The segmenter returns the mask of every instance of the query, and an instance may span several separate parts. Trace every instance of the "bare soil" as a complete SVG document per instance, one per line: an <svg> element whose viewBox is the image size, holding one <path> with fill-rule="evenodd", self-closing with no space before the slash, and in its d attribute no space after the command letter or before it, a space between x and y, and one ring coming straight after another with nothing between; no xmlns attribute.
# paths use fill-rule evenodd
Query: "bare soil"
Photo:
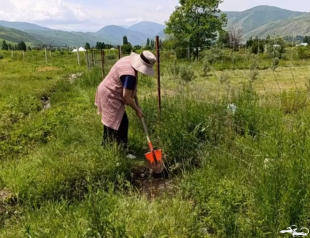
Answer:
<svg viewBox="0 0 310 238"><path fill-rule="evenodd" d="M176 185L175 181L171 178L169 178L167 171L165 171L159 174L153 173L151 173L149 168L146 166L135 167L131 172L132 176L132 182L133 186L135 186L140 194L147 197L147 199L152 200L159 197L167 195L170 196L174 196L176 187Z"/></svg>
<svg viewBox="0 0 310 238"><path fill-rule="evenodd" d="M50 67L41 67L37 69L38 72L53 71L58 70L58 68L53 66L48 66Z"/></svg>

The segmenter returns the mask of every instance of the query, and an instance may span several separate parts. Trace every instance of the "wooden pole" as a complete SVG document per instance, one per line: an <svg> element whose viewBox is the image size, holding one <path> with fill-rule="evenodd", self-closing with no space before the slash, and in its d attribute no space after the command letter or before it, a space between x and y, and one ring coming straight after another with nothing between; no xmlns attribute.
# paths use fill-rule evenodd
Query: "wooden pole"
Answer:
<svg viewBox="0 0 310 238"><path fill-rule="evenodd" d="M77 57L78 65L80 65L80 63L79 52L78 47L76 53L77 53Z"/></svg>
<svg viewBox="0 0 310 238"><path fill-rule="evenodd" d="M157 67L157 83L158 99L158 105L159 119L161 115L161 93L160 76L160 51L159 40L159 36L156 36L156 51Z"/></svg>
<svg viewBox="0 0 310 238"><path fill-rule="evenodd" d="M103 49L101 49L101 60L102 72L102 76L103 78L105 74L104 69L104 57L105 53Z"/></svg>
<svg viewBox="0 0 310 238"><path fill-rule="evenodd" d="M121 57L121 46L119 44L118 48L119 60Z"/></svg>
<svg viewBox="0 0 310 238"><path fill-rule="evenodd" d="M47 64L47 49L45 47L45 60Z"/></svg>

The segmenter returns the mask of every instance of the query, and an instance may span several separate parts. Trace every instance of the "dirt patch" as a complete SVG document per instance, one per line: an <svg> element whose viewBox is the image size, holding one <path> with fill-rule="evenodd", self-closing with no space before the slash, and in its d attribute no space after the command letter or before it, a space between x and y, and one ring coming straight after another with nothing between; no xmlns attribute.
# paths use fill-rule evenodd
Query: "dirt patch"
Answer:
<svg viewBox="0 0 310 238"><path fill-rule="evenodd" d="M132 183L136 188L140 194L147 197L147 199L152 200L161 196L167 195L170 196L174 196L176 188L176 181L171 178L169 178L167 171L163 171L162 173L158 174L154 173L150 173L150 169L148 167L142 166L141 167L137 167L131 170L132 178Z"/></svg>
<svg viewBox="0 0 310 238"><path fill-rule="evenodd" d="M10 198L11 198L13 194L6 189L5 188L1 190L0 191L0 203L4 203L6 201Z"/></svg>
<svg viewBox="0 0 310 238"><path fill-rule="evenodd" d="M50 67L41 67L36 70L39 72L53 71L58 70L58 68L53 66L48 66Z"/></svg>
<svg viewBox="0 0 310 238"><path fill-rule="evenodd" d="M5 211L5 203L8 202L9 199L12 198L13 194L6 189L5 188L1 190L0 191L0 215L4 213Z"/></svg>

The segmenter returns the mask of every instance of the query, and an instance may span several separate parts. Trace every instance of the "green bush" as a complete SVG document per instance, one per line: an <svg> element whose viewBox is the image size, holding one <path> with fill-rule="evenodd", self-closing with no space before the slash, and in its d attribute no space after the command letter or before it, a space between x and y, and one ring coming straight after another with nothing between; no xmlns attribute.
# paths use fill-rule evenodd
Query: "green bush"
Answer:
<svg viewBox="0 0 310 238"><path fill-rule="evenodd" d="M308 104L307 93L302 91L290 90L285 90L280 93L281 110L286 114L295 113L305 108Z"/></svg>

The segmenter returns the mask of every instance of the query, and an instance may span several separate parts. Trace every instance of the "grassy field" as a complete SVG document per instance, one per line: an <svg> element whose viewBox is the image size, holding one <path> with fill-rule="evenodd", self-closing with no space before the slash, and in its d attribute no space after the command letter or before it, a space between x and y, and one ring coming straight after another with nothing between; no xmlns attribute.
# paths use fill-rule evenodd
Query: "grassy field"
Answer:
<svg viewBox="0 0 310 238"><path fill-rule="evenodd" d="M113 146L101 146L102 126L94 104L95 91L102 78L101 67L88 68L83 54L79 66L76 54L55 52L49 53L46 64L44 51L31 51L24 54L0 51L0 55L5 56L0 61L0 237L52 237L235 237L280 237L279 231L294 224L300 227L310 227L310 208L309 115L309 62L295 59L283 61L276 67L272 67L272 60L250 56L239 52L239 61L219 60L212 62L206 58L196 61L175 61L173 54L162 52L161 67L162 109L159 117L156 94L156 80L139 74L139 98L154 145L164 151L164 157L169 175L154 177L150 175L143 154L148 151L146 140L140 123L131 109L127 109L130 121L129 146L139 157L135 160L129 160ZM105 73L116 60L115 55L106 55ZM46 98L51 106L46 109Z"/></svg>

